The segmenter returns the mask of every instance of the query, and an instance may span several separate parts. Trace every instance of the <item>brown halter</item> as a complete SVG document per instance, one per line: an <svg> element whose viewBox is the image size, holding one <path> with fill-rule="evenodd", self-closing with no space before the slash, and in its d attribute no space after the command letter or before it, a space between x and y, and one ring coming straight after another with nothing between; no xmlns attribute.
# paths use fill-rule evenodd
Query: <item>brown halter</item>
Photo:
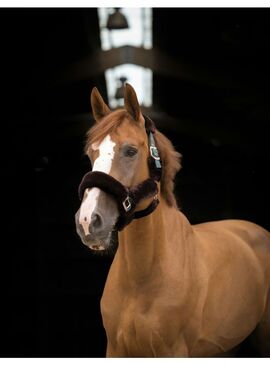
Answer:
<svg viewBox="0 0 270 365"><path fill-rule="evenodd" d="M162 166L158 150L155 143L154 134L156 129L153 121L149 117L145 116L145 127L148 138L149 151L150 153L148 160L149 169L150 173L150 177L134 187L128 188L108 174L98 171L89 172L85 174L79 186L79 197L81 201L82 199L86 188L90 188L97 187L114 197L117 203L119 211L119 217L117 222L115 228L120 231L134 219L137 219L151 214L156 208L159 203L157 196L158 192L158 188L157 183L160 181L162 172ZM136 207L139 202L150 197L155 197L145 210L135 211Z"/></svg>

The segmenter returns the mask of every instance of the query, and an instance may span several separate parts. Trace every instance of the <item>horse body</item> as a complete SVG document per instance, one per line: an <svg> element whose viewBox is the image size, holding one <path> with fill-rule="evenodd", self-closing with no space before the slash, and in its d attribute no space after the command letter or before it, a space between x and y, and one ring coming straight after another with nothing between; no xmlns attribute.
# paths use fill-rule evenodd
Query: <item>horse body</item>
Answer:
<svg viewBox="0 0 270 365"><path fill-rule="evenodd" d="M260 261L260 257L266 255L270 261L270 234L256 225L246 221L230 220L207 223L191 226L183 214L172 208L163 207L159 210L143 220L132 223L120 237L119 247L108 276L101 304L103 320L108 339L108 356L214 356L233 348L251 333L262 318L266 305L267 293L269 289L269 273L266 266L267 259ZM154 234L157 226L159 236Z"/></svg>
<svg viewBox="0 0 270 365"><path fill-rule="evenodd" d="M108 341L107 356L118 357L155 357L218 356L239 344L256 328L258 343L263 355L270 355L270 233L257 225L246 221L236 220L227 220L191 225L182 212L178 210L173 193L173 178L180 167L179 156L168 139L156 130L155 137L164 167L158 193L159 205L151 214L130 223L119 233L119 245L109 272L101 301L101 310ZM98 92L94 90L91 97L93 112L97 122L91 131L86 149L97 171L102 171L129 187L136 186L149 177L149 152L147 135L145 131L145 121L141 113L135 92L131 86L126 86L125 109L111 113ZM106 249L110 243L111 232L119 217L119 211L115 199L101 189L93 200L90 192L86 188L81 208L76 215L77 230L84 244L93 249ZM139 203L136 209L143 210L149 206L149 198ZM112 180L107 178L106 189ZM106 140L106 151L101 150Z"/></svg>
<svg viewBox="0 0 270 365"><path fill-rule="evenodd" d="M249 222L237 220L224 220L226 221L211 222L194 226L195 233L199 237L197 241L200 248L200 260L204 265L206 282L204 286L205 297L201 315L201 332L197 351L196 347L192 356L212 356L215 350L212 345L216 345L218 353L229 350L244 340L255 328L262 318L266 307L266 303L270 280L269 264L266 259L270 260L270 234L260 227ZM261 260L260 246L264 244L267 249L265 260Z"/></svg>

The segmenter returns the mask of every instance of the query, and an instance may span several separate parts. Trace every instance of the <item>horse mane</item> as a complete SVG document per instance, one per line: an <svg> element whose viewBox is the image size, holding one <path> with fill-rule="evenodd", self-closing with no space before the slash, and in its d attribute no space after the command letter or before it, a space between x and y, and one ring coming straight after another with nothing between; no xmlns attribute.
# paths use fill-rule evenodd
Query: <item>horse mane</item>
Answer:
<svg viewBox="0 0 270 365"><path fill-rule="evenodd" d="M163 197L169 206L177 207L176 200L174 194L174 180L176 173L181 169L181 154L175 150L171 142L167 137L157 130L154 133L156 144L158 148L162 162L161 192ZM126 118L131 119L129 113L124 109L119 109L112 112L93 125L87 133L87 138L85 148L85 153L87 154L91 145L96 142L100 142L109 134L115 131L122 123Z"/></svg>
<svg viewBox="0 0 270 365"><path fill-rule="evenodd" d="M176 200L174 194L174 180L176 173L180 170L181 166L181 159L182 155L176 151L171 142L167 137L157 130L156 130L154 135L157 147L159 151L162 163L161 191L161 193L164 198L169 206L177 207Z"/></svg>

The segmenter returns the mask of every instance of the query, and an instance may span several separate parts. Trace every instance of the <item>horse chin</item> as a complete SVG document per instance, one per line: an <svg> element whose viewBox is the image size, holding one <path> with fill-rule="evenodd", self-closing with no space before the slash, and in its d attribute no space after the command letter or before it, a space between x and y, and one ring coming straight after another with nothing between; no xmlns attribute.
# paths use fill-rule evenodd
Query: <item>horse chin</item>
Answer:
<svg viewBox="0 0 270 365"><path fill-rule="evenodd" d="M82 237L82 242L90 249L94 251L103 251L107 250L110 246L111 238L111 233L110 231L107 235L107 236L102 235L104 236L101 238L90 238L86 239L85 236L83 239Z"/></svg>
<svg viewBox="0 0 270 365"><path fill-rule="evenodd" d="M90 249L94 251L105 251L107 247L106 246L104 243L105 242L96 242L98 243L94 243L89 246Z"/></svg>

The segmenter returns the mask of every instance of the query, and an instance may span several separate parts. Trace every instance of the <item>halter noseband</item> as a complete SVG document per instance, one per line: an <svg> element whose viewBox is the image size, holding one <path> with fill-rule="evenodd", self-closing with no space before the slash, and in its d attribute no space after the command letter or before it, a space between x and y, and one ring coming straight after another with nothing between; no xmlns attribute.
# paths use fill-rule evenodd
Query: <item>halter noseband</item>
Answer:
<svg viewBox="0 0 270 365"><path fill-rule="evenodd" d="M108 174L98 171L92 171L85 174L79 186L79 197L82 201L85 189L96 187L113 196L116 200L119 212L119 217L117 222L115 228L120 231L134 219L137 219L151 214L155 209L159 203L157 196L158 192L157 182L161 181L162 167L158 150L155 143L154 134L156 129L153 121L149 117L145 116L145 127L148 138L149 150L150 154L148 160L149 169L150 173L150 177L137 185L137 186L130 188L125 187L123 184ZM137 205L140 201L152 197L154 198L147 208L139 211L135 211Z"/></svg>

